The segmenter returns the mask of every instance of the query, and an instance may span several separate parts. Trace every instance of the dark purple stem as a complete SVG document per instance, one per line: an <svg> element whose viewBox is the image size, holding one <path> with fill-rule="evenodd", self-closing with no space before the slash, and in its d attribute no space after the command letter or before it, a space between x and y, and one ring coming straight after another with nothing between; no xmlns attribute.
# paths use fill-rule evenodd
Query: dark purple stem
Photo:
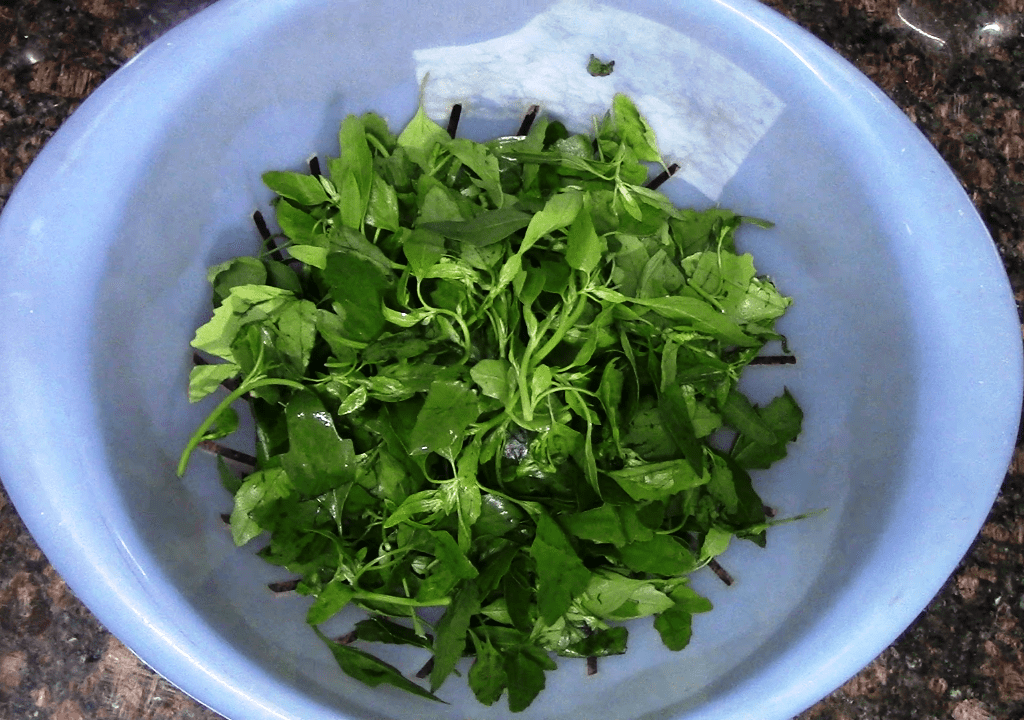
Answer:
<svg viewBox="0 0 1024 720"><path fill-rule="evenodd" d="M517 136L526 136L528 133L539 112L539 105L532 105L528 110L523 120L517 133Z"/></svg>
<svg viewBox="0 0 1024 720"><path fill-rule="evenodd" d="M257 458L249 454L229 448L209 440L204 440L199 443L198 447L213 454L218 455L241 465L252 471L256 469Z"/></svg>
<svg viewBox="0 0 1024 720"><path fill-rule="evenodd" d="M458 103L453 105L451 111L447 127L447 132L450 138L455 138L460 118L461 117L462 105Z"/></svg>
<svg viewBox="0 0 1024 720"><path fill-rule="evenodd" d="M797 361L795 356L787 355L774 355L770 356L756 356L748 365L783 365L796 364Z"/></svg>
<svg viewBox="0 0 1024 720"><path fill-rule="evenodd" d="M653 179L645 186L649 189L656 189L659 187L678 171L679 167L678 163L672 163L667 169L663 171Z"/></svg>

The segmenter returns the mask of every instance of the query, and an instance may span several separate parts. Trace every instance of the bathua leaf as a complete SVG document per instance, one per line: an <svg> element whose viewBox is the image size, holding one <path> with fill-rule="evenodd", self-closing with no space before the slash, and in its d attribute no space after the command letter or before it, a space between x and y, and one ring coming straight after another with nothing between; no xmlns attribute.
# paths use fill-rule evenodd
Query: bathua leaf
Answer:
<svg viewBox="0 0 1024 720"><path fill-rule="evenodd" d="M217 363L219 364L199 365L194 366L190 372L188 390L189 402L197 402L217 390L224 381L239 375L239 367L233 363Z"/></svg>
<svg viewBox="0 0 1024 720"><path fill-rule="evenodd" d="M218 474L222 487L233 496L240 488L245 479L231 470L223 456L217 455L217 466Z"/></svg>
<svg viewBox="0 0 1024 720"><path fill-rule="evenodd" d="M213 287L214 306L218 304L230 293L231 288L240 285L267 285L268 269L261 261L253 257L241 256L210 268L206 277Z"/></svg>
<svg viewBox="0 0 1024 720"><path fill-rule="evenodd" d="M311 175L293 172L270 171L263 174L262 178L265 185L279 195L293 201L301 205L314 206L328 201L327 193L319 180Z"/></svg>
<svg viewBox="0 0 1024 720"><path fill-rule="evenodd" d="M596 77L602 77L612 74L615 62L614 60L605 62L596 57L595 55L591 54L587 66L587 70L590 75Z"/></svg>
<svg viewBox="0 0 1024 720"><path fill-rule="evenodd" d="M739 511L740 503L738 492L731 467L722 457L716 455L711 465L710 479L706 487L709 494L720 504L727 515L734 515Z"/></svg>
<svg viewBox="0 0 1024 720"><path fill-rule="evenodd" d="M637 297L646 298L662 297L677 294L687 281L677 264L663 248L656 251L649 259L643 267L639 277L636 292Z"/></svg>
<svg viewBox="0 0 1024 720"><path fill-rule="evenodd" d="M510 366L507 360L485 359L477 363L470 371L470 375L474 382L478 385L485 396L497 399L504 404L508 404L509 394L508 374Z"/></svg>
<svg viewBox="0 0 1024 720"><path fill-rule="evenodd" d="M704 454L703 447L697 436L686 395L680 386L669 386L660 393L658 400L658 414L663 424L664 430L697 475L704 475Z"/></svg>
<svg viewBox="0 0 1024 720"><path fill-rule="evenodd" d="M654 162L660 162L661 158L658 151L654 131L641 115L633 102L627 95L620 93L614 96L613 101L612 111L615 124L625 143L632 148L639 160Z"/></svg>
<svg viewBox="0 0 1024 720"><path fill-rule="evenodd" d="M449 533L445 531L432 531L430 534L434 541L434 553L439 562L453 574L457 579L471 579L479 576L476 568L467 558L461 549Z"/></svg>
<svg viewBox="0 0 1024 720"><path fill-rule="evenodd" d="M771 284L754 277L747 288L745 293L732 311L733 316L746 323L769 323L782 316L786 310L792 303L791 299L783 295Z"/></svg>
<svg viewBox="0 0 1024 720"><path fill-rule="evenodd" d="M408 679L395 667L360 649L333 641L322 634L318 629L313 628L317 635L327 645L339 666L346 674L370 687L377 687L382 684L388 684L416 695L438 702L444 702L429 691Z"/></svg>
<svg viewBox="0 0 1024 720"><path fill-rule="evenodd" d="M761 422L772 431L776 442L764 442L765 435L760 442L757 437L751 434L741 433L733 447L732 456L739 466L750 469L765 469L786 456L788 444L796 439L801 432L803 412L787 389L783 394L762 408L757 408L756 412Z"/></svg>
<svg viewBox="0 0 1024 720"><path fill-rule="evenodd" d="M770 424L764 420L759 412L739 390L732 387L721 409L723 420L741 435L746 437L752 443L764 446L775 446L779 444L779 439Z"/></svg>
<svg viewBox="0 0 1024 720"><path fill-rule="evenodd" d="M297 375L305 374L317 335L316 325L317 309L314 303L308 300L298 300L283 306L276 319L277 333L276 346L282 356L287 359Z"/></svg>
<svg viewBox="0 0 1024 720"><path fill-rule="evenodd" d="M366 219L369 224L380 229L395 232L400 229L399 208L399 201L395 188L389 184L378 174L374 173L370 193Z"/></svg>
<svg viewBox="0 0 1024 720"><path fill-rule="evenodd" d="M692 614L684 607L677 604L659 614L654 621L654 627L658 631L665 646L670 650L677 651L681 650L689 644L692 633Z"/></svg>
<svg viewBox="0 0 1024 720"><path fill-rule="evenodd" d="M501 208L504 202L504 195L501 185L498 158L488 150L487 146L465 139L452 139L445 148L476 175L475 183L485 190L492 204L497 208Z"/></svg>
<svg viewBox="0 0 1024 720"><path fill-rule="evenodd" d="M608 543L618 546L626 545L627 540L626 535L616 507L609 504L604 505L565 517L564 521L568 531L578 538L601 543Z"/></svg>
<svg viewBox="0 0 1024 720"><path fill-rule="evenodd" d="M583 564L558 524L546 514L540 516L535 537L530 552L535 560L537 569L537 603L543 621L550 625L560 618L569 608L574 598L586 589L590 581L590 572Z"/></svg>
<svg viewBox="0 0 1024 720"><path fill-rule="evenodd" d="M691 552L673 537L666 535L655 535L651 540L630 543L620 548L620 554L624 563L631 569L635 571L660 575L666 577L672 577L693 571L697 567L697 563Z"/></svg>
<svg viewBox="0 0 1024 720"><path fill-rule="evenodd" d="M512 625L524 632L530 632L536 622L535 593L533 583L528 571L528 560L525 555L520 555L512 563L506 575L502 578L501 585L506 602L506 608Z"/></svg>
<svg viewBox="0 0 1024 720"><path fill-rule="evenodd" d="M558 654L563 656L581 658L606 656L624 654L627 646L628 632L626 628L621 626L616 626L594 631L587 637L560 650Z"/></svg>
<svg viewBox="0 0 1024 720"><path fill-rule="evenodd" d="M341 221L349 227L357 228L361 227L368 203L373 177L373 158L366 135L363 117L348 115L341 124L339 131L340 157L330 163L330 173L341 195L340 214Z"/></svg>
<svg viewBox="0 0 1024 720"><path fill-rule="evenodd" d="M729 456L716 454L712 472L712 480L707 487L710 494L727 505L726 518L737 534L751 540L760 546L764 547L765 537L763 529L765 518L763 502L754 488L749 474ZM762 528L751 535L744 533L743 528Z"/></svg>
<svg viewBox="0 0 1024 720"><path fill-rule="evenodd" d="M380 335L386 324L382 308L383 301L382 292L391 284L374 264L351 253L333 252L328 255L324 276L328 284L331 297L337 304L338 315L342 322L343 331L348 338L360 342L368 342Z"/></svg>
<svg viewBox="0 0 1024 720"><path fill-rule="evenodd" d="M636 606L636 601L649 593L653 586L646 580L627 577L611 570L599 570L594 572L588 585L577 604L586 612L600 618L608 618L613 616L625 605L630 604L631 609ZM651 612L659 611L672 604L671 600L662 593L655 593L660 596L659 601L664 607L659 606ZM651 600L655 596L651 596L646 599Z"/></svg>
<svg viewBox="0 0 1024 720"><path fill-rule="evenodd" d="M340 580L334 580L326 585L318 594L316 600L307 611L306 622L311 625L317 625L327 621L347 605L355 594L354 588Z"/></svg>
<svg viewBox="0 0 1024 720"><path fill-rule="evenodd" d="M430 675L431 690L435 692L453 670L465 651L470 619L480 611L480 600L476 584L470 580L461 585L444 615L435 627L436 633L434 644L434 663Z"/></svg>
<svg viewBox="0 0 1024 720"><path fill-rule="evenodd" d="M591 214L585 206L569 227L567 234L567 247L565 257L569 266L586 273L592 272L599 264L604 251L603 245L595 230Z"/></svg>
<svg viewBox="0 0 1024 720"><path fill-rule="evenodd" d="M724 553L728 548L732 536L732 532L713 526L707 530L700 552L699 563L703 564L712 558Z"/></svg>
<svg viewBox="0 0 1024 720"><path fill-rule="evenodd" d="M294 244L289 247L289 253L291 257L305 264L322 270L326 268L327 256L329 252L328 248L319 246L309 245Z"/></svg>
<svg viewBox="0 0 1024 720"><path fill-rule="evenodd" d="M436 452L453 461L461 446L466 430L479 416L479 408L476 393L460 381L438 380L432 383L422 408L417 416L410 438L410 453L417 454Z"/></svg>
<svg viewBox="0 0 1024 720"><path fill-rule="evenodd" d="M713 208L703 211L685 210L679 211L679 217L670 220L671 235L683 258L705 250L717 250L721 235L720 230L723 226L737 226L741 220L731 211L720 208ZM730 243L723 248L729 251L733 249Z"/></svg>
<svg viewBox="0 0 1024 720"><path fill-rule="evenodd" d="M570 533L580 538L603 543L609 543L620 547L628 543L645 541L654 538L653 530L643 523L637 507L630 505L614 505L607 503L596 508L563 517L564 522ZM638 509L648 513L661 504L651 503ZM653 528L660 525L660 517L652 524Z"/></svg>
<svg viewBox="0 0 1024 720"><path fill-rule="evenodd" d="M702 485L708 481L707 473L695 473L690 463L684 460L670 460L657 463L647 463L607 473L636 501L657 500L664 500L683 490Z"/></svg>
<svg viewBox="0 0 1024 720"><path fill-rule="evenodd" d="M287 199L279 199L275 205L275 211L278 224L285 235L296 243L315 245L323 244L324 240L322 233L318 231L318 221L316 217Z"/></svg>
<svg viewBox="0 0 1024 720"><path fill-rule="evenodd" d="M555 670L557 666L543 649L530 645L523 645L505 656L505 670L508 680L508 703L511 712L520 712L526 709L545 687L544 671Z"/></svg>
<svg viewBox="0 0 1024 720"><path fill-rule="evenodd" d="M527 227L533 215L512 207L504 207L499 209L485 211L474 217L467 220L421 222L418 227L430 230L452 239L478 247L486 247L502 241L517 231Z"/></svg>
<svg viewBox="0 0 1024 720"><path fill-rule="evenodd" d="M417 600L428 602L445 598L464 580L472 579L478 577L478 572L474 565L468 560L455 540L445 531L431 532L434 540L433 552L438 561L421 585L417 593Z"/></svg>
<svg viewBox="0 0 1024 720"><path fill-rule="evenodd" d="M468 682L478 701L487 706L491 705L499 699L507 685L508 679L504 666L504 660L501 654L488 640L480 640L474 632L472 636L474 641L476 658L468 673Z"/></svg>
<svg viewBox="0 0 1024 720"><path fill-rule="evenodd" d="M446 222L457 222L469 217L475 208L465 206L466 200L452 188L444 185L440 181L425 175L418 184L419 204L417 223Z"/></svg>
<svg viewBox="0 0 1024 720"><path fill-rule="evenodd" d="M248 476L234 496L234 505L230 520L232 536L235 545L241 547L261 533L263 529L253 518L252 514L264 506L291 495L292 489L287 476L281 468L271 468L255 472Z"/></svg>
<svg viewBox="0 0 1024 720"><path fill-rule="evenodd" d="M713 609L712 603L706 598L700 595L686 584L679 584L670 593L670 597L675 601L676 605L693 614L708 612Z"/></svg>
<svg viewBox="0 0 1024 720"><path fill-rule="evenodd" d="M430 229L425 225L402 235L402 248L411 269L417 277L421 277L444 256L445 251L443 234Z"/></svg>
<svg viewBox="0 0 1024 720"><path fill-rule="evenodd" d="M239 417L236 411L233 407L225 407L218 415L215 422L211 425L203 435L201 440L213 440L222 438L232 434L238 429L240 422Z"/></svg>
<svg viewBox="0 0 1024 720"><path fill-rule="evenodd" d="M541 237L555 230L567 227L574 221L581 210L583 205L583 195L579 190L569 189L552 196L541 210L535 214L528 224L524 239L519 249L520 255L535 244Z"/></svg>
<svg viewBox="0 0 1024 720"><path fill-rule="evenodd" d="M397 137L397 145L404 150L411 161L428 171L429 158L435 147L439 145L446 145L450 140L446 131L426 115L424 108L420 106L413 118Z"/></svg>
<svg viewBox="0 0 1024 720"><path fill-rule="evenodd" d="M645 617L662 612L673 605L671 598L661 591L651 581L641 581L639 585L635 588L628 600L615 610L610 617L614 618L625 619Z"/></svg>
<svg viewBox="0 0 1024 720"><path fill-rule="evenodd" d="M482 596L486 596L496 589L510 569L512 562L520 551L520 547L513 545L508 545L486 559L477 581L478 587ZM487 507L489 503L485 502L483 507ZM479 522L483 523L483 516ZM493 497L489 495L485 497Z"/></svg>
<svg viewBox="0 0 1024 720"><path fill-rule="evenodd" d="M430 649L432 644L429 638L417 634L415 630L406 626L396 623L386 618L377 616L356 623L355 628L357 640L390 644L403 644Z"/></svg>
<svg viewBox="0 0 1024 720"><path fill-rule="evenodd" d="M447 488L453 484L458 521L458 545L465 552L469 552L472 545L473 526L481 515L482 509L482 495L478 481L478 467L482 444L478 435L473 440L458 458L456 479L446 482Z"/></svg>
<svg viewBox="0 0 1024 720"><path fill-rule="evenodd" d="M285 409L289 439L289 451L282 456L282 465L297 490L306 495L315 496L326 492L333 488L353 481L355 472L355 458L352 440L340 438L330 415L315 393L309 390L304 390L295 394Z"/></svg>
<svg viewBox="0 0 1024 720"><path fill-rule="evenodd" d="M267 271L267 284L293 293L300 296L302 292L302 286L297 273L293 268L282 262L268 259L264 261L264 265Z"/></svg>
<svg viewBox="0 0 1024 720"><path fill-rule="evenodd" d="M240 285L232 288L228 295L220 305L216 307L210 320L197 329L191 344L196 349L229 361L235 361L232 348L241 330L247 323L262 319L279 309L283 304L295 301L290 292L269 286Z"/></svg>
<svg viewBox="0 0 1024 720"><path fill-rule="evenodd" d="M749 336L736 321L724 314L719 312L706 302L700 299L682 296L663 297L643 299L639 298L631 299L632 302L651 309L666 319L676 321L724 342L743 347L756 346L758 342Z"/></svg>

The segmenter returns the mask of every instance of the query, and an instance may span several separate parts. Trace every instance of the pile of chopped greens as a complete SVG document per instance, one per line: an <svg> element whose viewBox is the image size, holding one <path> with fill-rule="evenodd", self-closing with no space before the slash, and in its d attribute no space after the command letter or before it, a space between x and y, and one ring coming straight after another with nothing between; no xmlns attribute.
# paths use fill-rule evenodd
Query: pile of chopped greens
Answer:
<svg viewBox="0 0 1024 720"><path fill-rule="evenodd" d="M724 209L682 210L644 182L660 160L653 132L629 98L619 95L591 136L569 133L561 123L540 117L525 134L481 143L455 138L420 111L397 137L378 115L348 116L340 126L340 157L328 160L325 173L267 172L282 234L269 239L263 257L239 257L211 268L214 314L196 333L192 346L217 362L195 366L188 391L193 402L227 386L228 391L182 453L181 473L194 447L236 430L235 401L245 397L256 421L255 470L243 478L221 472L235 500L229 526L237 546L268 534L260 556L300 577L296 590L314 599L306 617L346 673L372 686L387 683L431 699L463 657L473 657L467 680L479 701L490 706L507 690L510 711L522 711L541 691L556 656L590 658L626 652L628 620L650 616L666 647L678 651L691 640L691 617L712 605L688 586L688 576L724 551L734 536L763 546L770 521L747 472L781 459L800 430L802 414L788 391L760 408L736 389L740 373L777 334L773 325L790 304L734 245L735 232L747 219ZM365 649L372 642L409 644L432 651L428 690ZM349 604L370 614L342 641L326 637L318 627ZM419 610L443 607L441 619L428 623Z"/></svg>

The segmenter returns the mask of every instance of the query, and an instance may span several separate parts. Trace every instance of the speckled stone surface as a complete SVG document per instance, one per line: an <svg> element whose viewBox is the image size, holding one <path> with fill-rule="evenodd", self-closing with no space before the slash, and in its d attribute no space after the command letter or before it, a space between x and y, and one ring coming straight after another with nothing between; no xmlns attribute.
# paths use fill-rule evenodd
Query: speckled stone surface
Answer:
<svg viewBox="0 0 1024 720"><path fill-rule="evenodd" d="M818 36L865 72L909 115L952 167L987 224L1003 257L1019 306L1024 293L1024 0L767 0L769 4ZM1021 442L997 501L979 537L940 594L897 641L844 686L798 717L806 720L1024 720L1024 450ZM220 716L199 705L151 671L95 621L48 563L0 490L0 720L217 720ZM170 27L210 3L206 0L0 0L0 210L34 155L76 106L119 66Z"/></svg>

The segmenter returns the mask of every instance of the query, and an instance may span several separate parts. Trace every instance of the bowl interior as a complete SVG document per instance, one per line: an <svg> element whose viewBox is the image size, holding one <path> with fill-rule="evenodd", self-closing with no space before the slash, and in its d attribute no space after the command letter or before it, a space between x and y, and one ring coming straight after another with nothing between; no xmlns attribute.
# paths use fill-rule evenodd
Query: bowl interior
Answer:
<svg viewBox="0 0 1024 720"><path fill-rule="evenodd" d="M787 459L754 479L766 502L784 516L826 507L826 514L770 530L767 550L736 541L722 560L737 581L729 588L704 571L692 582L714 602L715 611L695 618L693 643L679 654L664 650L648 619L631 625L629 653L601 661L599 675L587 678L583 661L562 661L540 700L521 717L787 718L837 686L895 638L943 583L979 528L1006 468L1020 406L1020 339L1005 277L984 229L952 174L909 122L845 62L772 12L751 2L453 3L442 11L428 3L224 0L156 43L100 90L58 135L20 186L0 227L5 247L18 237L14 261L0 277L14 308L3 329L14 340L0 357L8 379L9 436L2 450L4 482L52 561L101 619L157 670L229 718L495 718L508 714L503 701L484 709L456 677L441 690L446 707L349 681L303 621L308 599L273 595L266 584L287 576L233 544L219 517L232 508L210 457L197 456L182 481L174 473L179 450L211 405L189 406L185 396L192 331L209 316L207 266L259 248L252 211L272 217L262 171L301 167L310 155L335 155L337 126L347 113L376 110L398 129L415 111L424 77L424 104L441 121L453 101L464 103L460 135L480 139L513 132L533 102L575 129L586 129L616 91L629 93L652 122L666 157L684 166L662 189L681 205L726 207L776 222L774 230L743 229L739 243L796 303L779 326L799 360L795 366L751 368L744 381L751 397L764 402L788 387L805 409L805 430ZM419 651L386 649L381 655L411 674L427 659ZM589 53L617 61L612 76L594 79L585 72ZM345 632L354 618L343 615L329 629Z"/></svg>

